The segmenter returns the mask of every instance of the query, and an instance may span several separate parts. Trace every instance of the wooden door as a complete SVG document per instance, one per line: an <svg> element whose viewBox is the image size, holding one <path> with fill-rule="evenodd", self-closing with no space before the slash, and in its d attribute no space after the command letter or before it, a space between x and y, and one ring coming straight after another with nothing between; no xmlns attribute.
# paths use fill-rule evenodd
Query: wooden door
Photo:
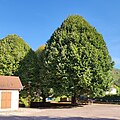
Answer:
<svg viewBox="0 0 120 120"><path fill-rule="evenodd" d="M10 108L11 108L11 92L2 92L1 95L1 109Z"/></svg>

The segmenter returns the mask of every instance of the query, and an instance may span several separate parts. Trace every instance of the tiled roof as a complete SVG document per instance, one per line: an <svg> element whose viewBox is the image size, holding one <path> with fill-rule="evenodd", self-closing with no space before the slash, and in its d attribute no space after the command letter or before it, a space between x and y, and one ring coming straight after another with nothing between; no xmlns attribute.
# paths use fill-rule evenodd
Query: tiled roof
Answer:
<svg viewBox="0 0 120 120"><path fill-rule="evenodd" d="M23 87L19 78L20 77L12 76L0 76L0 90L19 90L23 89Z"/></svg>

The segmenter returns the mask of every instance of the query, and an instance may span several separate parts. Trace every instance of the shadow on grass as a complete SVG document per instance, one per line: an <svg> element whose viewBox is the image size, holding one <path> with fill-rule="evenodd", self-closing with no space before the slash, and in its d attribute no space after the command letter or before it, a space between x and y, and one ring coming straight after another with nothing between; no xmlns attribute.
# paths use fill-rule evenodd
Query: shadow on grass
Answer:
<svg viewBox="0 0 120 120"><path fill-rule="evenodd" d="M0 116L0 120L112 120L114 119L104 118L90 118L76 117L63 118L61 117L53 118L46 116L42 117L38 117L30 116L31 117L23 116Z"/></svg>

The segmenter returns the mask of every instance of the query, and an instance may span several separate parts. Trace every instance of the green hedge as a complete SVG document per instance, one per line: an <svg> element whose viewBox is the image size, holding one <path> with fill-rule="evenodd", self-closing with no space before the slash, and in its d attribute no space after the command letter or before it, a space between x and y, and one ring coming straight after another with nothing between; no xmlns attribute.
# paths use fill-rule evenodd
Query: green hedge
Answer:
<svg viewBox="0 0 120 120"><path fill-rule="evenodd" d="M115 102L120 103L120 95L107 95L103 97L100 97L96 98L96 103L97 101L100 102Z"/></svg>

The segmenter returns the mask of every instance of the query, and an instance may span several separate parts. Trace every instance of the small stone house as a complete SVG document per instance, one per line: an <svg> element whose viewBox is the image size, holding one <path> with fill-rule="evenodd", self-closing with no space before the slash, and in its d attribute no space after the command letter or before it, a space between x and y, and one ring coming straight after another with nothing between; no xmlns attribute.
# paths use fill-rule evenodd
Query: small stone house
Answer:
<svg viewBox="0 0 120 120"><path fill-rule="evenodd" d="M19 106L19 92L22 88L23 90L23 87L19 78L20 77L10 76L0 76L0 110L5 110L3 109L7 110L5 109L9 110L7 109L13 110L17 110Z"/></svg>

